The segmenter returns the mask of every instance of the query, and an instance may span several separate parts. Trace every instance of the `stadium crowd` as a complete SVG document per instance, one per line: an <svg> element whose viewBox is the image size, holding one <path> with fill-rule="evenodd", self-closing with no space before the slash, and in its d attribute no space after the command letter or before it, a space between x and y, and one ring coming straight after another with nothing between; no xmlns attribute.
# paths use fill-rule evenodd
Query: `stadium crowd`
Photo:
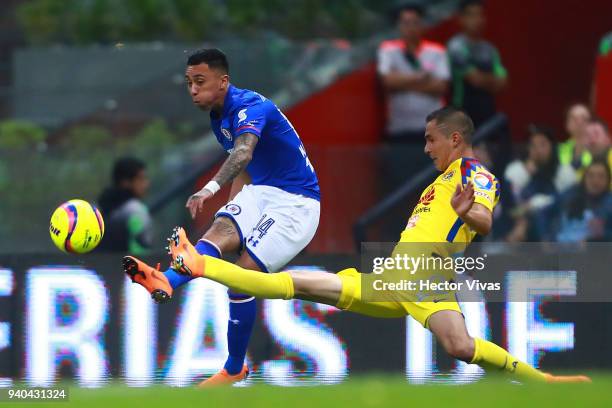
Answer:
<svg viewBox="0 0 612 408"><path fill-rule="evenodd" d="M573 103L565 112L565 135L556 134L552 128L541 124L528 126L526 144L511 143L509 138L501 138L479 145L475 150L476 157L501 179L501 198L494 214L494 227L488 239L507 242L542 241L575 242L612 240L612 180L610 170L612 163L612 141L608 124L594 115L587 103ZM483 37L486 20L482 0L465 0L460 3L458 18L461 31L450 39L446 46L423 39L423 8L408 4L398 9L396 21L400 39L383 41L378 50L378 73L388 98L388 116L386 140L394 145L398 142L415 146L422 145L424 119L428 112L447 103L463 109L471 116L477 128L496 114L495 95L506 87L508 76L497 48ZM603 37L599 49L603 56L611 50L612 32ZM511 147L515 160L507 160L506 147Z"/></svg>

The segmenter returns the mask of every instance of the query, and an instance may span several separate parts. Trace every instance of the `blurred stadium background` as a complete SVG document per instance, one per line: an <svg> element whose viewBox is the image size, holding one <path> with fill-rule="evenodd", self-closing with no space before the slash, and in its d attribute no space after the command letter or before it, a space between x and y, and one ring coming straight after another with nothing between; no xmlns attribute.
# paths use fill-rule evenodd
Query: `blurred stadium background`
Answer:
<svg viewBox="0 0 612 408"><path fill-rule="evenodd" d="M205 46L222 48L229 57L232 83L265 94L281 107L296 127L317 170L322 190L322 217L316 237L292 264L333 271L359 262L360 241L396 241L423 186L433 179L420 145L391 143L385 138L386 102L376 71L376 50L382 41L398 36L391 13L400 1L236 0L3 0L0 12L0 357L0 384L50 385L60 378L77 378L83 387L114 383L140 386L157 384L186 385L216 370L224 359L226 310L225 292L218 286L201 283L182 290L180 301L158 308L123 279L119 261L122 254L95 254L83 257L60 256L47 235L49 215L61 202L78 197L94 202L109 182L113 160L128 155L145 160L152 185L146 201L153 217L154 231L150 260L161 260L165 238L174 225L185 225L193 237L200 236L226 198L220 193L194 223L184 208L185 199L214 174L224 155L210 131L208 116L195 110L186 92L183 76L187 52ZM484 2L488 22L485 37L499 49L510 83L497 97L497 114L477 130L494 173L502 175L507 164L526 150L529 123L546 124L554 130L558 142L567 139L565 109L573 103L584 103L598 116L612 124L612 54L598 50L603 36L612 29L612 3L605 0L544 0L519 4L498 0ZM263 304L250 356L256 367L252 382L293 385L343 382L349 373L398 372L414 383L445 381L464 383L480 378L481 373L436 356L435 345L412 321L381 321L347 314L305 302L269 302ZM514 327L506 304L470 304L477 319L473 324L503 345L524 341L524 358L548 369L612 369L610 303L536 305L525 312L525 326ZM458 0L420 1L425 10L425 38L445 44L458 30ZM513 219L491 238L503 243L517 220ZM148 311L144 320L127 312L127 303ZM80 334L71 339L62 337L62 331ZM530 240L527 232L514 240ZM61 282L78 282L62 288Z"/></svg>

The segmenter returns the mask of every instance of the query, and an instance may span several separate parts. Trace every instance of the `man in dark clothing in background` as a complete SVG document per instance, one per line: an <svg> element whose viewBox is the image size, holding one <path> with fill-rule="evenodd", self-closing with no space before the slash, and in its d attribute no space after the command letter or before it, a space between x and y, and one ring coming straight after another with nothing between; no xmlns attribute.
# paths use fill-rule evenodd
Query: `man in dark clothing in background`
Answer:
<svg viewBox="0 0 612 408"><path fill-rule="evenodd" d="M507 79L507 73L501 62L499 54L495 46L482 38L486 21L482 1L476 0L463 0L460 5L459 15L462 32L452 37L447 46L447 50L451 62L452 82L452 105L465 111L473 120L477 128L496 113L495 95L505 87Z"/></svg>
<svg viewBox="0 0 612 408"><path fill-rule="evenodd" d="M142 254L146 253L152 244L152 223L148 209L142 200L149 188L149 181L145 167L145 163L136 158L126 157L116 161L113 168L112 175L113 185L105 189L98 200L99 208L105 220L106 226L106 233L100 245L100 250Z"/></svg>

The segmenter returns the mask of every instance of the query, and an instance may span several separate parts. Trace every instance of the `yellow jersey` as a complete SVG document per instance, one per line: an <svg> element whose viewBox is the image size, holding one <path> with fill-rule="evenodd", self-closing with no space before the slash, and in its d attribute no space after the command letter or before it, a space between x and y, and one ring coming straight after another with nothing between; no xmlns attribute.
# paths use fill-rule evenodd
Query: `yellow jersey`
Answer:
<svg viewBox="0 0 612 408"><path fill-rule="evenodd" d="M499 182L496 177L483 166L478 160L471 158L459 158L450 164L446 170L435 179L423 192L409 219L405 229L402 233L400 242L443 243L441 242L470 243L477 234L458 217L451 205L451 199L458 184L465 186L469 180L473 183L474 191L474 201L483 205L492 211L499 199Z"/></svg>

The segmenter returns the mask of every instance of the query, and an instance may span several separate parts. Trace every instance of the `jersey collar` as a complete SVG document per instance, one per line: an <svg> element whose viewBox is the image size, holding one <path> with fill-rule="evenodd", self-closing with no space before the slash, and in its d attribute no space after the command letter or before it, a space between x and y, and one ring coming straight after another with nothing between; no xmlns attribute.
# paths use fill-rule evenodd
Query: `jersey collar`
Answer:
<svg viewBox="0 0 612 408"><path fill-rule="evenodd" d="M221 119L227 117L233 106L234 96L236 92L236 88L231 84L229 84L227 92L224 99L223 110L222 116L220 117L214 112L211 109L210 115L212 119Z"/></svg>
<svg viewBox="0 0 612 408"><path fill-rule="evenodd" d="M444 173L453 167L459 165L461 165L462 160L473 161L479 162L478 161L476 158L469 157L465 156L467 157L460 157L451 163L442 173Z"/></svg>

